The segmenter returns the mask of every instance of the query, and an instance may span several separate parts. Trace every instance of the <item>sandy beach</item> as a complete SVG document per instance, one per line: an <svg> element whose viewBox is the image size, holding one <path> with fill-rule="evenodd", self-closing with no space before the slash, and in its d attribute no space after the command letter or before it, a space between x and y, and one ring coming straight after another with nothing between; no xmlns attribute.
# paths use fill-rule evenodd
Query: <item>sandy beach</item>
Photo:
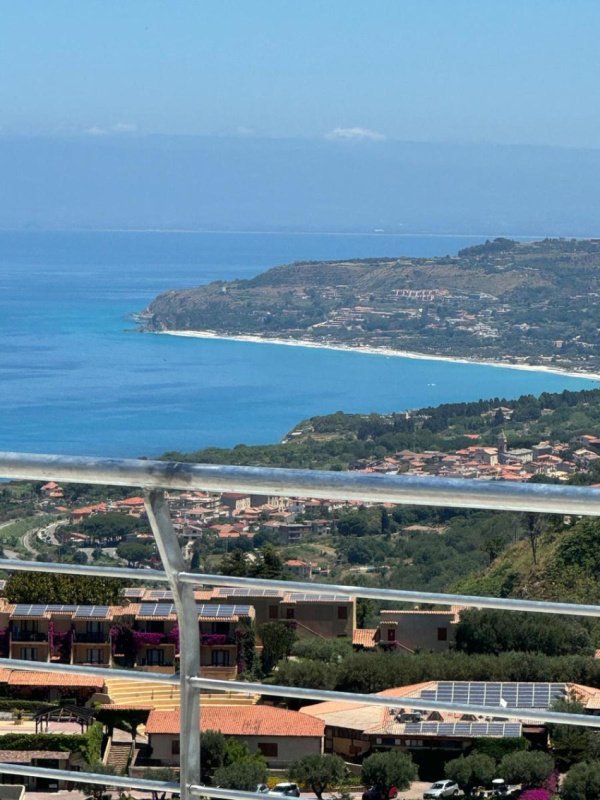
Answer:
<svg viewBox="0 0 600 800"><path fill-rule="evenodd" d="M264 337L256 335L227 335L208 330L200 331L174 330L154 332L160 335L167 335L191 338L214 339L235 341L264 344L272 344L307 348L331 350L373 355L431 361L442 361L454 363L479 365L499 368L539 372L552 373L600 382L600 373L596 373L558 368L542 365L535 365L497 361L490 361L419 353L408 351L402 351L389 348L381 348L366 346L360 347L336 344L320 343L309 340L296 340Z"/></svg>

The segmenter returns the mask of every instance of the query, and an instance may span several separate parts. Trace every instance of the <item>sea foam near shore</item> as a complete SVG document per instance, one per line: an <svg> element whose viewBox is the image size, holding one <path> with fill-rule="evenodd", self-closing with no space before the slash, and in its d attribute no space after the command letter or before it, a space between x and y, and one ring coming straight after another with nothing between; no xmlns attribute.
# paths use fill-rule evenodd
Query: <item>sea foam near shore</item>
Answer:
<svg viewBox="0 0 600 800"><path fill-rule="evenodd" d="M166 330L153 332L158 334L182 337L220 340L288 346L355 353L429 361L439 361L460 364L487 366L499 368L555 374L584 379L600 383L600 373L572 370L542 365L535 365L502 361L491 361L422 353L369 346L353 346L329 343L321 343L310 340L274 338L248 334L232 335L221 334L208 330L195 331L187 330Z"/></svg>

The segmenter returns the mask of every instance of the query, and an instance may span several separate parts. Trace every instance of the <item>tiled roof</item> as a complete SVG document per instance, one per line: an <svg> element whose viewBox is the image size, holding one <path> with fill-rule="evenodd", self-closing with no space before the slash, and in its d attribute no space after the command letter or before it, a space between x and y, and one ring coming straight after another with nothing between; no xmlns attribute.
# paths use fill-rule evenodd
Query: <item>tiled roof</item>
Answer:
<svg viewBox="0 0 600 800"><path fill-rule="evenodd" d="M69 752L65 751L16 750L0 750L0 762L9 763L23 763L28 764L34 759L54 759L52 760L67 759L69 756Z"/></svg>
<svg viewBox="0 0 600 800"><path fill-rule="evenodd" d="M10 674L7 681L10 686L42 686L51 687L64 686L76 688L87 688L102 689L105 683L104 678L87 675L77 675L69 673L34 672L15 670L8 670Z"/></svg>
<svg viewBox="0 0 600 800"><path fill-rule="evenodd" d="M375 647L376 643L375 639L375 635L378 629L354 629L353 632L352 645L359 645L365 647Z"/></svg>
<svg viewBox="0 0 600 800"><path fill-rule="evenodd" d="M201 729L218 731L225 735L313 737L323 737L325 725L322 721L294 711L266 706L255 705L246 707L240 706L208 706L201 709ZM153 710L150 715L146 727L146 734L178 734L180 730L179 711L167 711Z"/></svg>

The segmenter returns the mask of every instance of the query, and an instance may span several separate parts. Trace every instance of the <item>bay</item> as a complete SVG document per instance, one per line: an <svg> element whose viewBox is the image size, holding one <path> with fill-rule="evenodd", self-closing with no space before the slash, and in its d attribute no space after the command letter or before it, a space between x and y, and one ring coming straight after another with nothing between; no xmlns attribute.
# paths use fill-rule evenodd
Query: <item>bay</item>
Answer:
<svg viewBox="0 0 600 800"><path fill-rule="evenodd" d="M202 284L215 279L248 278L272 266L297 260L409 255L428 256L451 254L486 237L257 233L69 232L0 232L0 450L125 457L154 456L168 450L190 450L211 446L276 442L297 422L309 416L342 410L352 412L387 412L439 403L594 387L596 382L563 375L306 348L217 340L189 339L138 333L129 315L140 310L161 290Z"/></svg>

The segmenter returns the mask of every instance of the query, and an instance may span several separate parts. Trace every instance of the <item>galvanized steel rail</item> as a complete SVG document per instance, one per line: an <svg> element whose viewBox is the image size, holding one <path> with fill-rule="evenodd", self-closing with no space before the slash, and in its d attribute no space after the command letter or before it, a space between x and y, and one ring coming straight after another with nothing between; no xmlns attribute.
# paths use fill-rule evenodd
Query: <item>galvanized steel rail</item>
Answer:
<svg viewBox="0 0 600 800"><path fill-rule="evenodd" d="M199 706L200 690L267 694L272 696L355 702L390 708L397 707L402 698L356 694L202 678L199 663L200 648L194 585L270 588L311 593L333 593L349 597L365 597L393 602L414 602L600 617L600 606L369 588L328 584L253 579L187 572L162 490L232 491L284 496L372 502L600 516L600 492L591 487L569 487L540 484L508 484L496 482L332 472L171 463L159 461L107 459L8 453L0 453L0 477L139 487L144 490L146 510L165 570L137 570L108 567L21 562L0 558L0 569L109 577L166 583L171 586L180 624L180 676L175 676L95 667L0 659L0 666L43 672L74 673L181 685L181 727L180 784L159 781L4 764L0 768L4 774L37 776L79 783L91 783L152 791L180 792L182 800L201 795L222 800L248 800L262 795L200 785L200 745ZM466 712L527 721L570 724L600 729L600 718L586 715L429 701L418 699L419 709Z"/></svg>

